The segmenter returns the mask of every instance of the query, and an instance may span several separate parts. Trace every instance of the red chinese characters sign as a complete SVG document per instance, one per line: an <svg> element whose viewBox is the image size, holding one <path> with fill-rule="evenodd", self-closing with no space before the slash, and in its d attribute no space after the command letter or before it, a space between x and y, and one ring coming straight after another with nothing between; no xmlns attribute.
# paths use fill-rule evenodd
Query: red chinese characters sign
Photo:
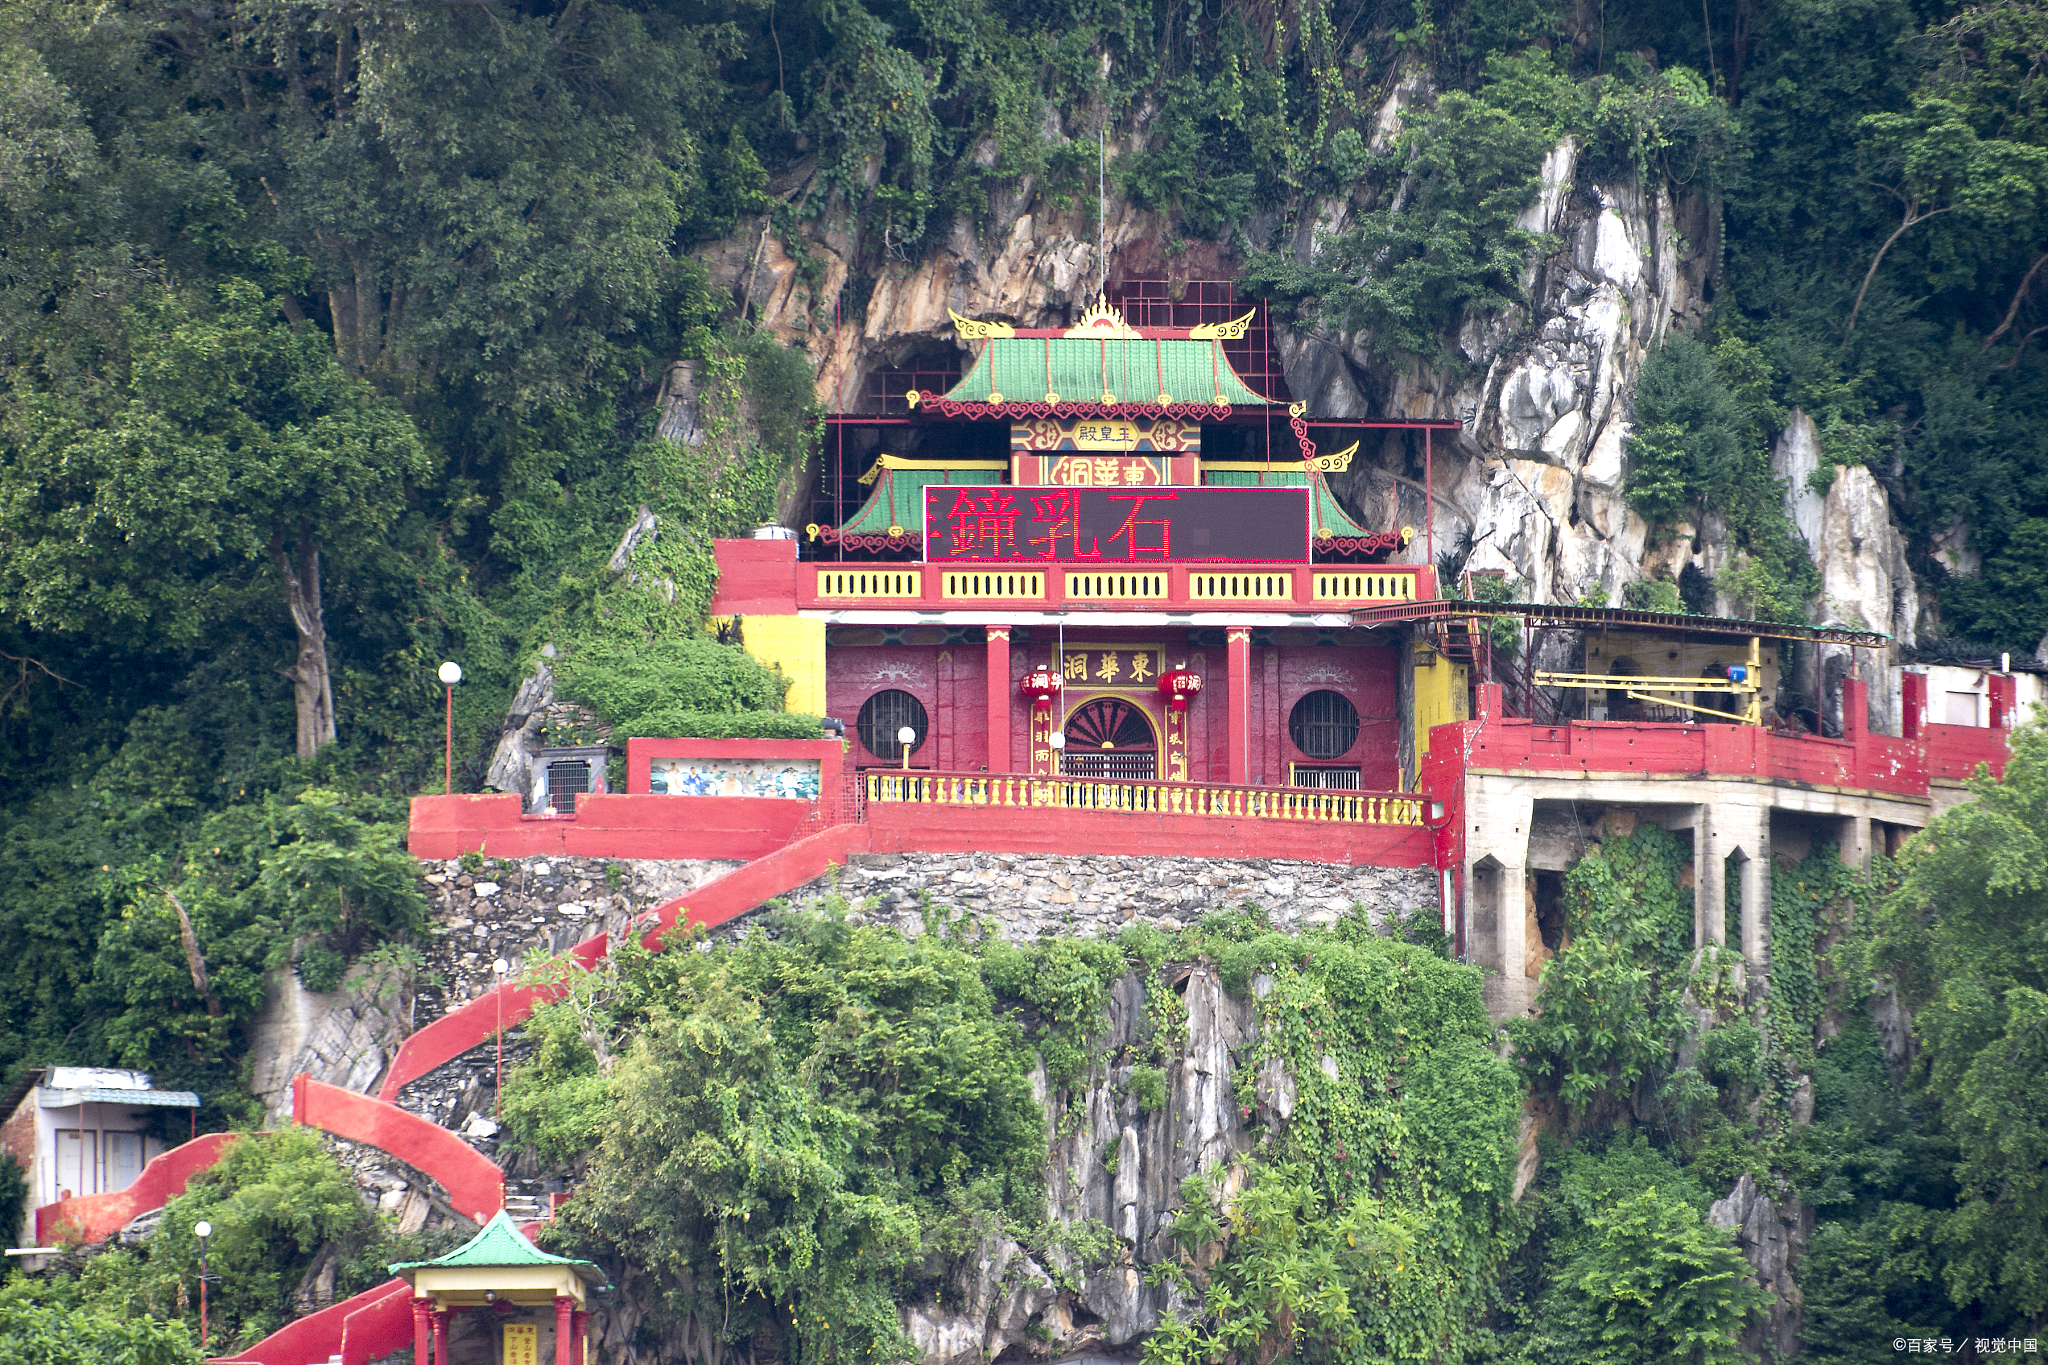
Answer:
<svg viewBox="0 0 2048 1365"><path fill-rule="evenodd" d="M928 562L1064 561L1074 563L1255 562L1305 562L1309 557L1307 489L1186 487L1158 489L933 485L925 489L925 543Z"/></svg>

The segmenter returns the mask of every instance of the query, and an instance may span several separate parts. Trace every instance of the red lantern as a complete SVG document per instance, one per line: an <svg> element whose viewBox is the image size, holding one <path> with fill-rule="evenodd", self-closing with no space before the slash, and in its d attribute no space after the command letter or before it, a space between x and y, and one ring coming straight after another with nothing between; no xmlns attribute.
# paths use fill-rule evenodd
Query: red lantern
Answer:
<svg viewBox="0 0 2048 1365"><path fill-rule="evenodd" d="M1186 711L1190 702L1201 692L1203 684L1202 676L1184 669L1176 669L1161 674L1157 681L1157 689L1172 711Z"/></svg>
<svg viewBox="0 0 2048 1365"><path fill-rule="evenodd" d="M1063 689L1063 682L1059 675L1048 666L1026 672L1019 684L1020 693L1031 699L1038 708L1049 709Z"/></svg>

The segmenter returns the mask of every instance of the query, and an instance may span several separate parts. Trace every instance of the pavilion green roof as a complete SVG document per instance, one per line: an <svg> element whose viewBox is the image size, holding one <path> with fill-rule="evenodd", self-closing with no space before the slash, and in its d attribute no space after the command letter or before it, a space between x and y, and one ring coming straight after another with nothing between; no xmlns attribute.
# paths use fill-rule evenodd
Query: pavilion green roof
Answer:
<svg viewBox="0 0 2048 1365"><path fill-rule="evenodd" d="M541 1250L521 1232L504 1209L500 1209L476 1236L459 1248L433 1260L392 1264L389 1268L393 1274L423 1269L498 1268L533 1266L564 1266L572 1268L585 1282L603 1285L606 1276L594 1262L559 1256Z"/></svg>
<svg viewBox="0 0 2048 1365"><path fill-rule="evenodd" d="M1220 340L1146 337L1000 337L989 339L970 371L943 397L952 402L1061 402L1083 404L1157 404L1163 394L1167 403L1269 406L1273 401L1251 390L1234 371Z"/></svg>

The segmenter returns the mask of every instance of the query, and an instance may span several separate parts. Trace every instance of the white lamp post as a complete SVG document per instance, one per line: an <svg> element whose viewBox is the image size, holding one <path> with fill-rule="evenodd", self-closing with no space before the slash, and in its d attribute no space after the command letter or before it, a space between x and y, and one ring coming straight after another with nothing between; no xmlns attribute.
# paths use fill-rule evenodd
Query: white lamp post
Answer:
<svg viewBox="0 0 2048 1365"><path fill-rule="evenodd" d="M201 1262L200 1285L201 1353L205 1352L208 1335L208 1297L207 1284L209 1275L208 1254L208 1240L213 1230L209 1221L201 1220L194 1225L193 1232L200 1242Z"/></svg>
<svg viewBox="0 0 2048 1365"><path fill-rule="evenodd" d="M446 738L444 780L444 794L452 794L452 687L462 680L463 672L459 664L449 661L439 665L438 678L443 682L446 695Z"/></svg>
<svg viewBox="0 0 2048 1365"><path fill-rule="evenodd" d="M492 969L497 983L493 993L497 1002L496 1085L494 1093L494 1119L502 1119L503 1011L505 978L511 966L506 959L500 958L494 961Z"/></svg>

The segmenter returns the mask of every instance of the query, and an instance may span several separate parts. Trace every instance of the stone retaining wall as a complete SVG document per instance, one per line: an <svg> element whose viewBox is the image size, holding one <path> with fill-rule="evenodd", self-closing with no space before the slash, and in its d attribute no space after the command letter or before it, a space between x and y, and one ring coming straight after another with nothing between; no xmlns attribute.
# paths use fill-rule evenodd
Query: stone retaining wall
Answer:
<svg viewBox="0 0 2048 1365"><path fill-rule="evenodd" d="M1232 860L1174 857L1050 857L1002 854L855 854L847 866L803 886L785 899L794 907L814 906L835 895L845 898L856 922L889 922L912 934L922 927L924 902L988 918L1007 939L1029 940L1048 935L1112 936L1129 924L1145 923L1173 932L1210 913L1254 903L1267 911L1276 927L1287 932L1332 924L1359 906L1376 926L1390 914L1405 922L1415 911L1437 914L1435 876L1429 869L1361 867L1276 860ZM748 920L734 921L725 932L745 933Z"/></svg>

